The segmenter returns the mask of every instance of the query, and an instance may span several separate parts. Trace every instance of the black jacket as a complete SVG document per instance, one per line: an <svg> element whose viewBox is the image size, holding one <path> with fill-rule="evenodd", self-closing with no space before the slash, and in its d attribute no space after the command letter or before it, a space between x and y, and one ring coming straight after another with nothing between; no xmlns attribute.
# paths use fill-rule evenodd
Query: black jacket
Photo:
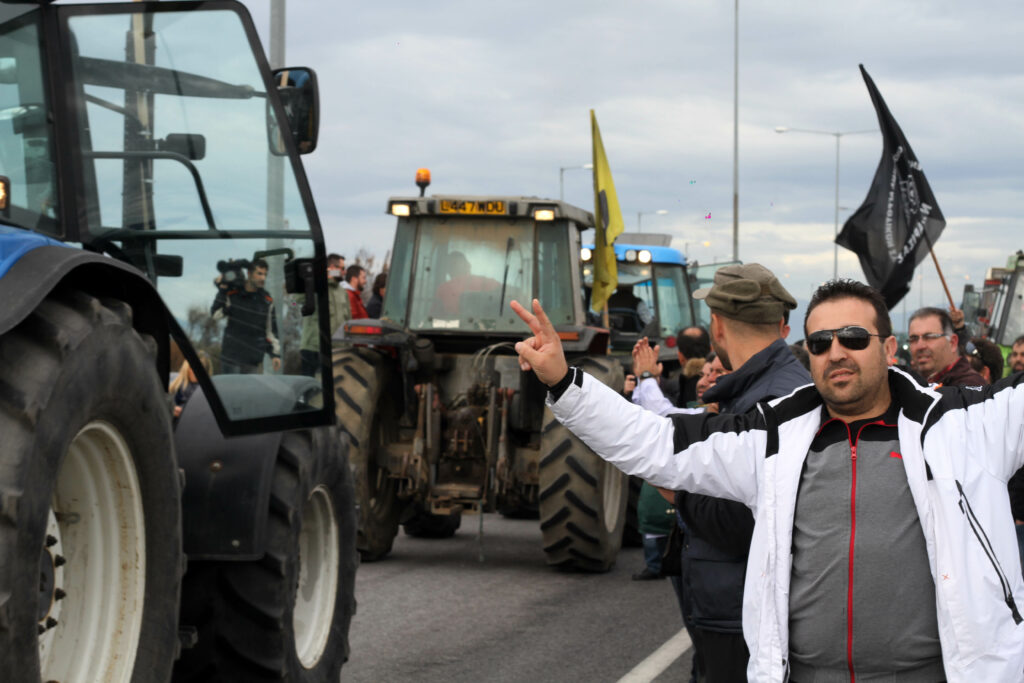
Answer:
<svg viewBox="0 0 1024 683"><path fill-rule="evenodd" d="M755 521L750 509L740 503L693 493L677 492L676 504L686 528L682 557L684 592L684 605L694 625L708 630L733 633L742 633L742 601L746 561ZM810 376L781 338L753 356L736 371L722 377L702 396L705 403L718 402L722 413L746 413L758 402L787 395L796 388L811 382Z"/></svg>
<svg viewBox="0 0 1024 683"><path fill-rule="evenodd" d="M219 291L211 308L211 314L216 315L220 310L227 319L223 340L221 355L224 360L239 365L256 365L262 363L265 353L275 357L279 356L277 322L273 312L273 299L262 287L251 293L242 287L237 289Z"/></svg>
<svg viewBox="0 0 1024 683"><path fill-rule="evenodd" d="M379 319L382 311L383 300L381 296L375 292L374 292L366 306L366 311L371 319Z"/></svg>

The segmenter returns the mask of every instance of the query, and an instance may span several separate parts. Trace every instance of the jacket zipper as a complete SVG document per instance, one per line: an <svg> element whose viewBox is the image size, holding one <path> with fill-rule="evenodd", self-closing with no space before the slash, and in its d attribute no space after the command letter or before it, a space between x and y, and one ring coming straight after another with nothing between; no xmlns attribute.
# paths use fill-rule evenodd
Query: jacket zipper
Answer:
<svg viewBox="0 0 1024 683"><path fill-rule="evenodd" d="M1015 624L1020 624L1023 620L1015 603L1009 583L998 561L987 535L975 516L961 484L958 480L954 480L960 495L959 507L967 519L970 527L993 567L1001 584L1005 603L1010 610Z"/></svg>
<svg viewBox="0 0 1024 683"><path fill-rule="evenodd" d="M851 683L855 682L852 647L853 635L853 587L854 557L856 526L856 493L857 471L856 463L857 459L856 442L851 440L851 501L850 505L851 519L848 571L847 614L847 660Z"/></svg>
<svg viewBox="0 0 1024 683"><path fill-rule="evenodd" d="M885 424L884 420L878 420L862 425L859 429L855 439L849 429L849 425L844 423L847 429L851 452L851 489L850 515L851 522L848 569L847 610L847 662L851 683L855 683L855 675L853 659L853 605L854 554L855 548L856 526L856 496L857 474L857 447L860 435L865 427L874 425L891 426Z"/></svg>

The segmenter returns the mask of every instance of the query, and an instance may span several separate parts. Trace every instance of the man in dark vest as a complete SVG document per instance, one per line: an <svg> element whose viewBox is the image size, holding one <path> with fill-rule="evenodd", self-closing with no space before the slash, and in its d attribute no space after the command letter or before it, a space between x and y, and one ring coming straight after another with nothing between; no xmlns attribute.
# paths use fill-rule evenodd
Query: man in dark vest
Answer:
<svg viewBox="0 0 1024 683"><path fill-rule="evenodd" d="M691 635L704 666L704 679L710 683L745 680L749 653L742 634L743 585L754 520L751 510L741 503L689 492L677 492L675 501L686 528L682 554L683 602L692 623ZM721 413L744 413L761 401L783 396L812 381L808 372L796 359L781 336L784 314L796 307L796 302L771 272L757 263L719 268L711 287L695 291L693 297L705 300L711 311L711 345L730 374L722 376L701 398L705 403L719 403Z"/></svg>

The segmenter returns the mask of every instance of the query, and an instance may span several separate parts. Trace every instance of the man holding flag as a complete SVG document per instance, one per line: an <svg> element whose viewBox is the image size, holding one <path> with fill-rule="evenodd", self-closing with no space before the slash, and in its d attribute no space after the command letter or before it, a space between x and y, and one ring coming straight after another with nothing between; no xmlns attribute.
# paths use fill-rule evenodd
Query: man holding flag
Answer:
<svg viewBox="0 0 1024 683"><path fill-rule="evenodd" d="M591 297L591 309L596 312L603 312L603 326L608 327L607 310L607 301L618 286L616 259L613 246L615 238L624 231L624 226L609 164L606 156L594 111L590 110L592 133L593 174L595 198L595 232L594 279Z"/></svg>
<svg viewBox="0 0 1024 683"><path fill-rule="evenodd" d="M835 242L857 253L868 283L880 291L890 311L906 294L916 266L926 257L945 226L945 220L915 155L903 133L866 70L860 64L860 69L877 114L883 139L883 153L865 201L847 221Z"/></svg>

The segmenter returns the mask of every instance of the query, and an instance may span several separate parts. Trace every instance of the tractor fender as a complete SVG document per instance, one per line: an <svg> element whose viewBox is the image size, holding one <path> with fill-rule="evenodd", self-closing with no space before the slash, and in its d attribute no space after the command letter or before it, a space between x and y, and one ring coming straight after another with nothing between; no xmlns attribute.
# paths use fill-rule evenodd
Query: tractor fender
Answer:
<svg viewBox="0 0 1024 683"><path fill-rule="evenodd" d="M109 257L64 245L41 237L38 246L25 247L27 240L20 240L20 248L6 252L0 248L0 255L9 257L2 263L6 272L0 272L0 299L4 304L0 309L0 335L5 334L28 316L57 286L66 285L97 297L111 297L128 303L133 309L133 327L141 334L150 336L157 345L157 370L164 383L169 375L170 349L168 313L155 287L138 269ZM0 244L11 244L13 236L6 232L0 232Z"/></svg>
<svg viewBox="0 0 1024 683"><path fill-rule="evenodd" d="M183 548L189 560L253 560L263 557L266 545L267 517L274 464L281 444L282 432L233 437L224 437L202 388L198 387L187 402L175 427L175 443L179 466L184 472L185 485L182 496Z"/></svg>

